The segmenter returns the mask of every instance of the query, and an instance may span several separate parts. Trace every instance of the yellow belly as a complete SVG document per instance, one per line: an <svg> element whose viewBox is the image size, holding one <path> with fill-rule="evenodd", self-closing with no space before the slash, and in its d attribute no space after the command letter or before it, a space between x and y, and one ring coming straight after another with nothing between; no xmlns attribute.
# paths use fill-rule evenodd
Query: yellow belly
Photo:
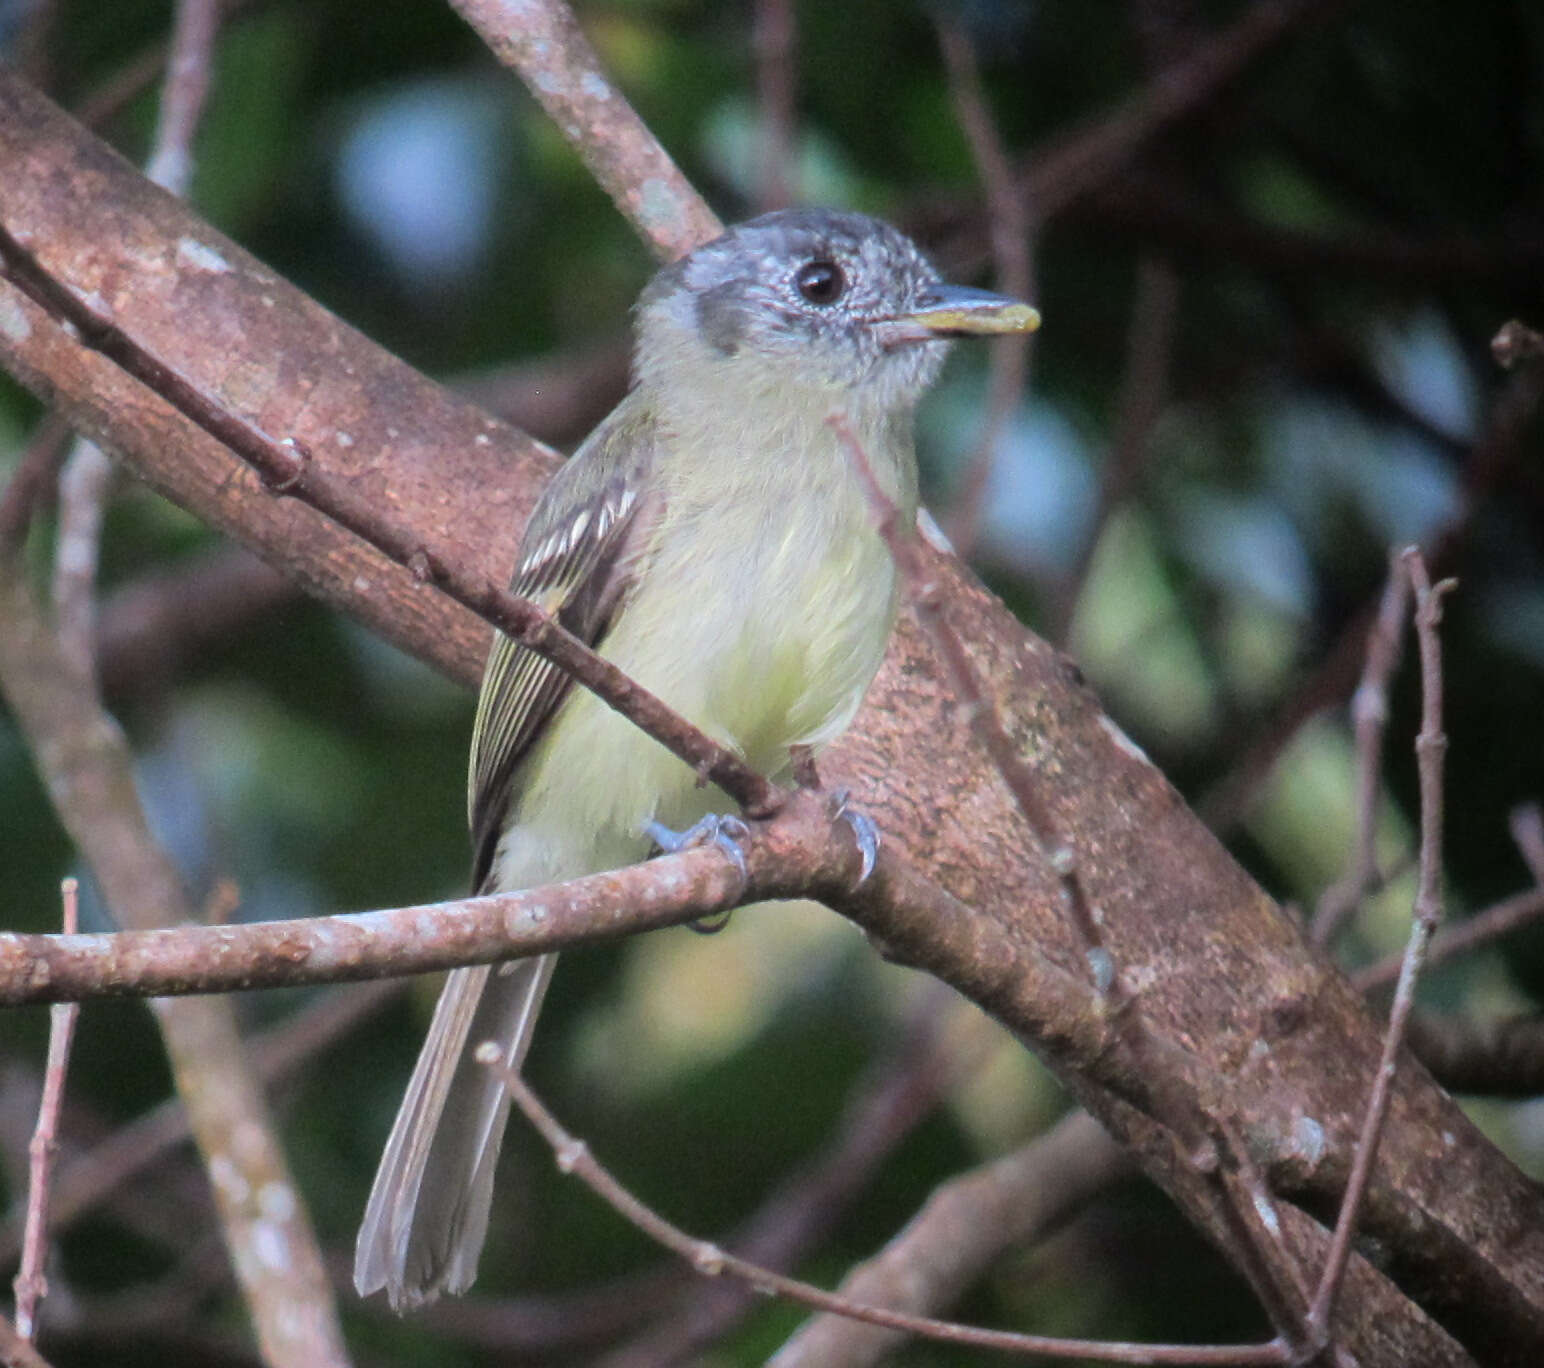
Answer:
<svg viewBox="0 0 1544 1368"><path fill-rule="evenodd" d="M882 656L892 616L894 573L886 549L867 522L867 510L855 502L839 520L828 506L811 524L751 528L731 545L703 536L690 519L676 519L652 548L638 588L600 648L602 653L716 739L736 749L757 769L772 775L786 768L790 745L823 745L848 724ZM494 862L497 887L518 888L623 865L643 857L650 846L641 829L651 818L681 830L705 813L733 806L718 789L701 786L688 767L586 691L575 687L524 765L511 817Z"/></svg>

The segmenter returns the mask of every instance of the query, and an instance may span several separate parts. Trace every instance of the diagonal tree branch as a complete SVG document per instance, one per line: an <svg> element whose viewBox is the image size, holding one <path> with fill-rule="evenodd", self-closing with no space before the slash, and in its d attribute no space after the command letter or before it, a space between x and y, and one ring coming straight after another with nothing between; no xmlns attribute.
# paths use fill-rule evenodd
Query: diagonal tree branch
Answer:
<svg viewBox="0 0 1544 1368"><path fill-rule="evenodd" d="M1193 1053L1210 1103L1249 1143L1295 1230L1323 1233L1303 1212L1334 1210L1381 1040L1373 1021L1346 982L1307 947L1299 930L1245 875L1103 712L1062 657L1035 639L948 558L930 553L927 569L1008 733L1044 779L1055 828L1082 853L1079 869L1113 957L1142 984L1142 1011L1153 1032ZM537 448L387 357L142 180L14 77L0 73L0 221L74 291L97 298L127 333L223 404L304 445L330 477L350 483L431 539L477 548L489 578L506 576L519 523L550 463ZM1027 996L1023 947L1075 974L1082 952L1065 924L1055 877L1031 857L1023 820L981 759L913 624L904 621L858 723L822 764L830 780L853 787L895 851L953 896L947 909L874 889L872 933L895 954L945 978L1004 1019L1016 1019L1062 1078L1205 1230L1224 1237L1212 1181L1176 1150L1171 1133L1102 1080L1140 1071L1097 1031L1066 1032ZM276 501L216 442L0 281L0 364L67 407L73 420L117 449L143 477L406 648L470 683L480 670L489 628L294 501ZM1482 1356L1544 1343L1544 1200L1422 1072L1402 1070L1365 1218L1402 1286ZM1347 1343L1368 1362L1463 1361L1432 1350L1432 1327L1412 1304L1385 1296L1348 1298ZM113 235L96 230L110 206Z"/></svg>
<svg viewBox="0 0 1544 1368"><path fill-rule="evenodd" d="M721 231L720 223L612 82L567 5L560 0L451 0L501 61L515 70L582 157L587 168L661 260L672 260Z"/></svg>

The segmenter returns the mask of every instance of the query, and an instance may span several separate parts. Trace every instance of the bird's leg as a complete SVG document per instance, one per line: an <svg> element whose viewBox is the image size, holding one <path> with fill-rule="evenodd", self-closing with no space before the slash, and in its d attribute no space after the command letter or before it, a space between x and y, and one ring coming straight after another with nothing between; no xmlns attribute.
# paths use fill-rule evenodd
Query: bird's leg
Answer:
<svg viewBox="0 0 1544 1368"><path fill-rule="evenodd" d="M643 831L663 853L670 854L704 845L711 844L728 856L739 872L743 886L750 879L744 853L740 843L750 835L749 827L742 819L731 814L708 814L684 831L676 832L655 819L644 824ZM732 909L717 917L699 919L690 923L691 928L701 934L714 934L727 926Z"/></svg>

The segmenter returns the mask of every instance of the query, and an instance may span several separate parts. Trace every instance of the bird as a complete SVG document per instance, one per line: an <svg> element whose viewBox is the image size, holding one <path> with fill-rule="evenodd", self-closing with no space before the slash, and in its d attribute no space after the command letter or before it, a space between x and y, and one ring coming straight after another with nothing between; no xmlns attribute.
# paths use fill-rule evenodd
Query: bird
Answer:
<svg viewBox="0 0 1544 1368"><path fill-rule="evenodd" d="M897 573L862 476L828 420L837 412L865 451L872 481L910 529L918 506L913 413L955 337L1030 332L1040 317L1028 303L944 282L919 248L890 224L855 212L801 208L767 213L732 228L660 270L639 295L630 390L547 484L522 537L511 590L544 606L564 626L769 778L788 772L791 747L820 748L849 725L880 663L897 609ZM623 866L706 831L725 839L711 812L726 801L675 756L530 650L497 633L488 656L473 729L467 789L474 893L518 890ZM384 1289L393 1308L402 1312L471 1286L488 1229L495 1165L511 1102L498 1076L473 1056L490 1040L509 1069L519 1070L557 957L549 954L450 972L380 1162L357 1239L354 1280L361 1296Z"/></svg>

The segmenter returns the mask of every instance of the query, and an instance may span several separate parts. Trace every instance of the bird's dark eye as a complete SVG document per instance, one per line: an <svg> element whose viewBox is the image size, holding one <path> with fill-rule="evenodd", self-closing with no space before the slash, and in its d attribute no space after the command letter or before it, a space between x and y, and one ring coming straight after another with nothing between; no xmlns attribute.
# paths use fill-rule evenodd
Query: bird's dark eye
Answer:
<svg viewBox="0 0 1544 1368"><path fill-rule="evenodd" d="M841 296L846 286L846 280L842 270L835 262L817 258L800 267L795 277L795 284L801 295L807 301L818 306L825 306L835 303Z"/></svg>

